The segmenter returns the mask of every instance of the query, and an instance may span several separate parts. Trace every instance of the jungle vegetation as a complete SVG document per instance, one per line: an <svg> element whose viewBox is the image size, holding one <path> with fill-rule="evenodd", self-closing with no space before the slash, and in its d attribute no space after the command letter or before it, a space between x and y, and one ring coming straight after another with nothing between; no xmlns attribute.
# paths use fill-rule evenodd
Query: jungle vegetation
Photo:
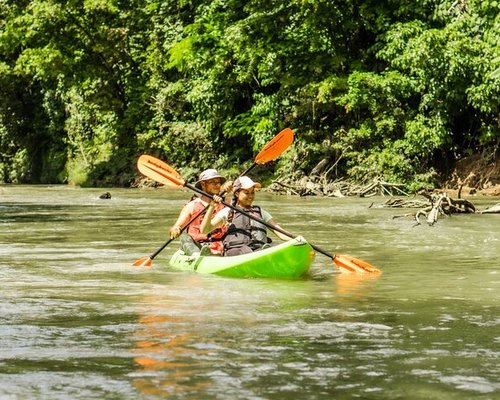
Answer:
<svg viewBox="0 0 500 400"><path fill-rule="evenodd" d="M296 134L294 145L274 166L273 174L297 172L308 174L321 160L334 167L331 178L370 179L377 176L415 188L421 185L434 185L458 158L488 149L497 149L500 137L500 0L36 0L0 0L0 181L26 183L66 183L98 186L130 184L136 172L135 163L141 153L156 155L190 175L210 166L234 173L280 130L290 126Z"/></svg>

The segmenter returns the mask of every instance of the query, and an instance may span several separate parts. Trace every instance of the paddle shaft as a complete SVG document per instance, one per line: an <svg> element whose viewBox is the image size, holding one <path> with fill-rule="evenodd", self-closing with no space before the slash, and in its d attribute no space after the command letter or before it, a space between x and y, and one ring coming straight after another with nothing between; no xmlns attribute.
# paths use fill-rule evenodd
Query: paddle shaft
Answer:
<svg viewBox="0 0 500 400"><path fill-rule="evenodd" d="M222 200L222 204L223 204L231 209L244 215L255 221L260 223L272 230L277 231L291 238L296 238L297 236L286 231L280 228L270 224L259 218L254 216L246 211L239 207L234 206ZM184 186L202 195L209 197L213 199L213 196L190 184L185 182ZM313 249L322 254L334 260L336 256L329 253L315 245L309 243Z"/></svg>
<svg viewBox="0 0 500 400"><path fill-rule="evenodd" d="M156 251L151 255L150 254L149 259L153 260L158 254L174 240L175 240L175 238L171 238L166 242ZM204 210L194 216L180 231L180 233L181 233L187 229L191 223L192 223L202 214ZM205 208L206 209L208 206Z"/></svg>

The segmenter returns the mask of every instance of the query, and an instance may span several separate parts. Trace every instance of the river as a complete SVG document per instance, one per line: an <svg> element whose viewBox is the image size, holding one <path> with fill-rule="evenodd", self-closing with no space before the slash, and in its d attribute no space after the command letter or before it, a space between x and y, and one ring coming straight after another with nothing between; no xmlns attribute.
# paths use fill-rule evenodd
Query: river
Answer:
<svg viewBox="0 0 500 400"><path fill-rule="evenodd" d="M376 208L388 198L300 198L258 193L256 203L269 210L278 224L328 251L348 254L374 264L384 272L378 279L339 273L328 258L318 253L308 276L297 280L235 279L168 270L168 260L179 245L175 241L155 258L152 269L130 266L135 260L151 254L168 239L167 232L190 193L185 191L158 189L108 189L112 199L99 199L105 189L87 189L64 186L27 186L1 185L0 190L0 399L146 399L166 397L173 399L498 399L500 395L500 215L457 215L440 218L435 226L417 225L410 219L392 217L412 210ZM499 202L498 198L469 198L480 210Z"/></svg>

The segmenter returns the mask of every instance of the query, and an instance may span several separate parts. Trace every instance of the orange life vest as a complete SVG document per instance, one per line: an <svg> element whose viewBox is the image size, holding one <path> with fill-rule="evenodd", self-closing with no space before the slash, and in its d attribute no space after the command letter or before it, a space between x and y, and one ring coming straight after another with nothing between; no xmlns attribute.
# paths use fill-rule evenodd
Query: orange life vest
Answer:
<svg viewBox="0 0 500 400"><path fill-rule="evenodd" d="M190 224L188 228L187 233L197 242L209 244L211 252L214 254L223 254L223 245L222 240L227 230L226 225L207 234L201 233L200 228L202 222L206 212L204 212ZM195 203L194 205L191 217L204 210L206 206L201 200L202 199L198 198L192 201ZM214 209L214 214L224 208L224 205L219 205Z"/></svg>

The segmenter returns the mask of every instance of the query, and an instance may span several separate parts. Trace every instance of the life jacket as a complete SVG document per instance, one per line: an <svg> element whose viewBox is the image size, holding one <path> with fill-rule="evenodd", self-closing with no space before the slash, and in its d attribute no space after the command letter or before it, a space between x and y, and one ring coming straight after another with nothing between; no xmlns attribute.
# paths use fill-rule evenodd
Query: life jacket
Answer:
<svg viewBox="0 0 500 400"><path fill-rule="evenodd" d="M252 250L260 249L264 244L271 242L267 235L267 231L266 226L256 221L241 213L231 210L228 217L229 225L223 241L224 245L224 251L245 245L249 246ZM253 206L249 209L244 209L247 213L260 219L262 219L262 213L260 207L256 206Z"/></svg>
<svg viewBox="0 0 500 400"><path fill-rule="evenodd" d="M223 246L222 239L226 232L226 227L222 226L207 234L201 233L200 228L202 222L206 212L204 212L189 225L187 232L196 242L209 244L210 248L212 254L223 254ZM193 200L194 204L192 216L194 216L204 210L206 206L199 197ZM218 205L213 212L215 213L224 207L223 205Z"/></svg>

